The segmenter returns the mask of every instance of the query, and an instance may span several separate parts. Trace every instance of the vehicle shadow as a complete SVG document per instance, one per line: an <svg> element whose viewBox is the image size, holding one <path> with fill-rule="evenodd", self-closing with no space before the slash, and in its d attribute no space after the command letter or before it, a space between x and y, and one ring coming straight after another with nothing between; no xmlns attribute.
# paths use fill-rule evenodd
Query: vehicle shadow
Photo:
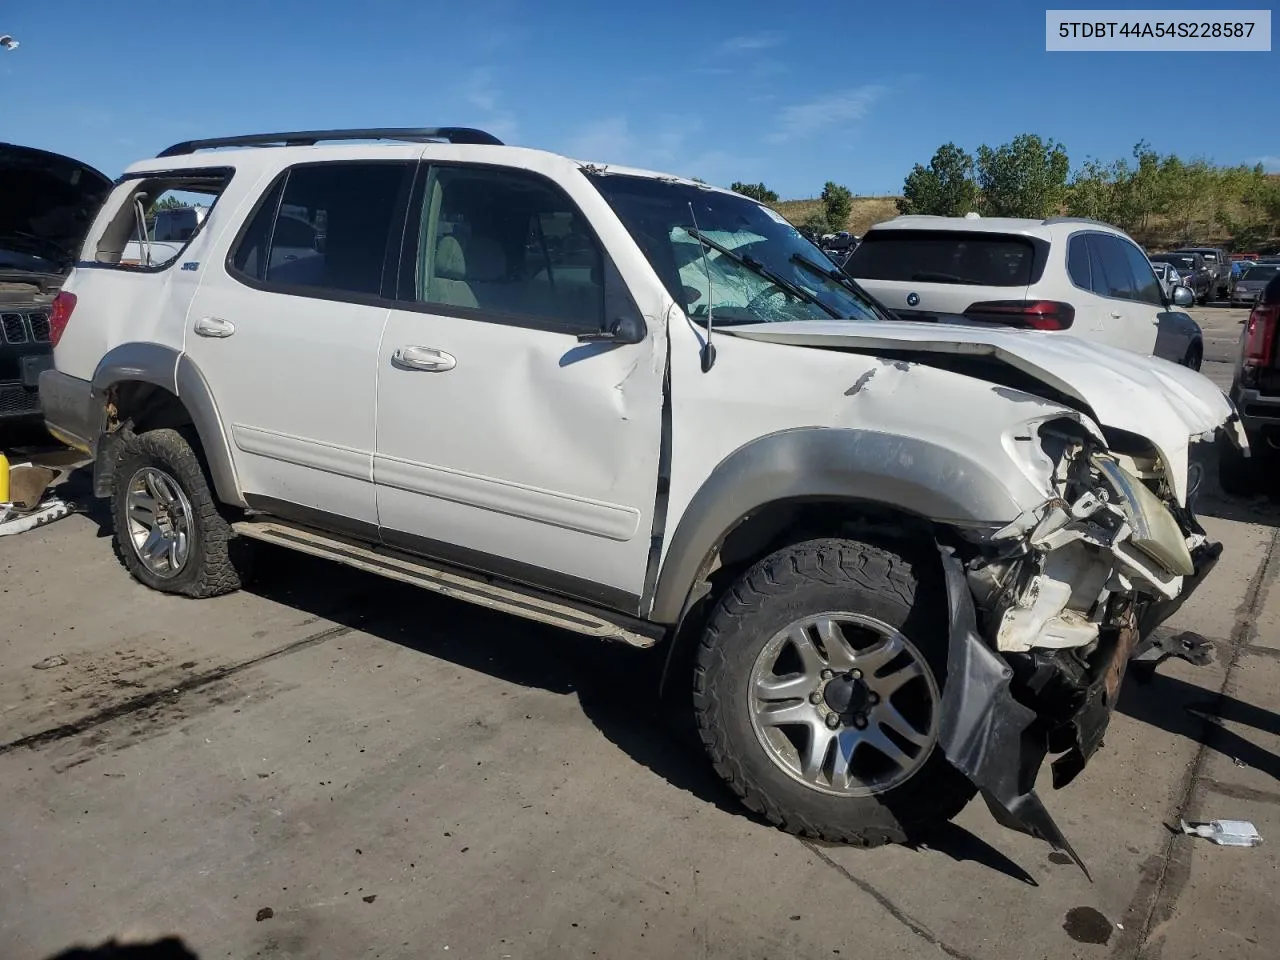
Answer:
<svg viewBox="0 0 1280 960"><path fill-rule="evenodd" d="M1232 496L1223 491L1218 481L1218 456L1213 444L1201 444L1192 447L1192 464L1202 467L1202 481L1192 503L1194 511L1198 517L1209 517L1265 526L1280 526L1280 478L1267 478L1270 482L1263 492L1251 497Z"/></svg>
<svg viewBox="0 0 1280 960"><path fill-rule="evenodd" d="M1123 685L1117 705L1119 713L1204 745L1222 754L1280 780L1280 757L1224 725L1230 723L1250 727L1262 733L1280 736L1280 715L1224 693L1215 693L1175 677L1156 671L1140 682L1128 682Z"/></svg>
<svg viewBox="0 0 1280 960"><path fill-rule="evenodd" d="M189 948L180 937L170 936L148 942L122 943L114 939L93 947L74 946L54 955L50 955L46 960L199 960L199 955Z"/></svg>

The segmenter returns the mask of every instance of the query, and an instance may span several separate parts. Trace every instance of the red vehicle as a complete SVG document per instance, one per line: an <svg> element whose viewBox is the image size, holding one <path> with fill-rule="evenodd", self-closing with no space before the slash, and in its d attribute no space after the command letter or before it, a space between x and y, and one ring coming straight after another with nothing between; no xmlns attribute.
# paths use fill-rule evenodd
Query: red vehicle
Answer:
<svg viewBox="0 0 1280 960"><path fill-rule="evenodd" d="M1255 261L1260 258L1258 253L1233 253L1228 255L1232 261Z"/></svg>

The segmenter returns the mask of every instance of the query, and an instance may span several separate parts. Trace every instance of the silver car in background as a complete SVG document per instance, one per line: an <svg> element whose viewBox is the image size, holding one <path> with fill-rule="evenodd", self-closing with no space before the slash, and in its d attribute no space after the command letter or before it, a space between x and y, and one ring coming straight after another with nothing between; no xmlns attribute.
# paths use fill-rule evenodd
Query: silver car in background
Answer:
<svg viewBox="0 0 1280 960"><path fill-rule="evenodd" d="M1249 306L1255 304L1262 292L1270 281L1280 273L1280 263L1252 263L1237 280L1231 295L1231 304Z"/></svg>

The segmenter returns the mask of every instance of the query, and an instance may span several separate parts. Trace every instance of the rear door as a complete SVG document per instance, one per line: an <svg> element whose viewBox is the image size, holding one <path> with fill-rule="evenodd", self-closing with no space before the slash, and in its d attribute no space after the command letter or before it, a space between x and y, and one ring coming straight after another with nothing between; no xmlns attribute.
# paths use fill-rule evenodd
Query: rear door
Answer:
<svg viewBox="0 0 1280 960"><path fill-rule="evenodd" d="M844 270L880 302L906 321L964 322L964 313L976 304L995 301L1023 301L1030 285L1043 269L1045 252L1041 242L1025 236L980 231L896 229L870 230L845 264Z"/></svg>
<svg viewBox="0 0 1280 960"><path fill-rule="evenodd" d="M223 263L212 264L187 317L186 349L211 386L232 450L240 486L252 506L327 526L337 523L370 537L377 537L377 515L372 473L379 343L388 311L382 288L393 281L406 199L417 158L395 161L354 160L299 164L283 172L261 198Z"/></svg>

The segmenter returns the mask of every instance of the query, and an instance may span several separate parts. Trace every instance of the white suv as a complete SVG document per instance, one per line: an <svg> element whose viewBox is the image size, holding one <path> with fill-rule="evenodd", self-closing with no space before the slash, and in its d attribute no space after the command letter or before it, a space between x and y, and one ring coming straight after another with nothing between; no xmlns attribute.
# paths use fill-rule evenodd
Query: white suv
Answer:
<svg viewBox="0 0 1280 960"><path fill-rule="evenodd" d="M1176 285L1168 298L1145 253L1123 231L1098 221L1061 217L1042 220L970 217L901 216L872 227L843 269L903 320L1025 327L1049 331L1069 331L1073 336L1172 361L1198 370L1203 358L1203 338L1197 322L1177 308L1193 304L1191 290Z"/></svg>
<svg viewBox="0 0 1280 960"><path fill-rule="evenodd" d="M1049 334L894 323L791 226L756 201L696 182L503 145L478 130L451 128L274 134L181 144L129 168L106 200L52 311L55 367L39 381L49 428L93 456L95 492L112 500L116 549L134 578L159 591L206 598L241 586L243 546L264 540L581 633L667 651L666 676L690 683L704 743L717 769L748 806L793 832L870 844L900 839L957 813L979 788L1023 830L1067 844L1030 788L1049 744L1060 752L1057 782L1069 781L1099 744L1125 665L1219 556L1190 511L1189 444L1234 424L1223 393L1194 372ZM151 196L203 193L210 211L169 265L127 265L120 258Z"/></svg>

